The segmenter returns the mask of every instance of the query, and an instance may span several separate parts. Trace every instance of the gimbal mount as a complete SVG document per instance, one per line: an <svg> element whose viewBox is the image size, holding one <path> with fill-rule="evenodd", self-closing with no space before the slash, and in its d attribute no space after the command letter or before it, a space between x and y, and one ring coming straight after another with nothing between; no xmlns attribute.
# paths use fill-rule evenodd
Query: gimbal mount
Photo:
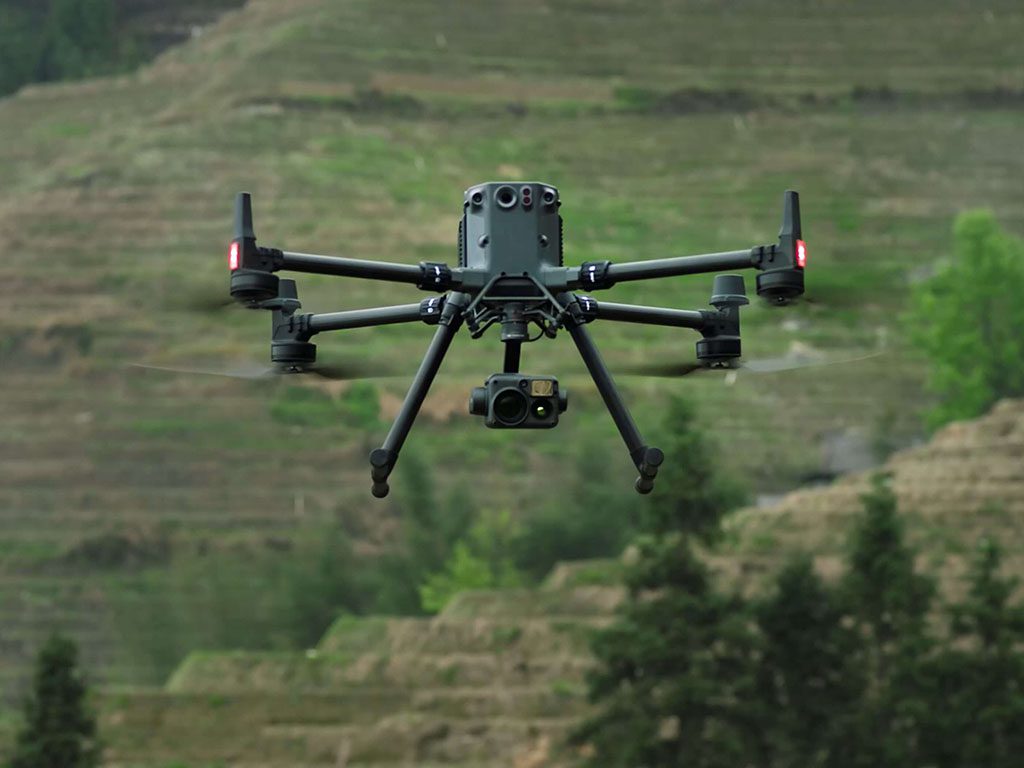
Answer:
<svg viewBox="0 0 1024 768"><path fill-rule="evenodd" d="M500 324L506 375L519 373L522 344L568 330L625 443L639 474L634 487L643 495L651 491L664 454L644 442L586 326L597 319L694 329L703 337L697 343L697 359L706 366L721 365L740 357L739 307L747 303L742 275L717 275L710 310L691 311L600 302L574 291L600 291L622 282L756 268L758 295L780 302L803 294L806 252L801 233L798 193L786 191L782 226L777 243L728 252L620 263L589 262L577 267L564 267L561 204L556 187L536 182L488 182L466 190L458 238L458 266L429 262L413 265L296 253L256 245L250 194L240 193L236 200L235 237L230 250L231 296L246 306L273 310L271 358L288 371L300 372L316 360L316 347L309 339L326 331L421 321L437 329L384 444L370 453L372 494L381 499L389 493L388 481L405 441L455 335L464 323L475 339L493 325ZM301 314L294 280L280 280L276 273L283 270L405 283L444 295L405 305L321 314ZM529 334L531 324L539 329L534 337Z"/></svg>

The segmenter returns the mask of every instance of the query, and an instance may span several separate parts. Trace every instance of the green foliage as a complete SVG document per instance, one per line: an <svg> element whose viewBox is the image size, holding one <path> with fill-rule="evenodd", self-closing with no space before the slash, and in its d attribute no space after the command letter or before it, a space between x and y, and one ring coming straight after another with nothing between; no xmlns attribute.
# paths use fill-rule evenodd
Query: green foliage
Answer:
<svg viewBox="0 0 1024 768"><path fill-rule="evenodd" d="M742 597L716 588L708 568L695 553L694 539L713 540L719 537L721 516L738 497L721 478L708 443L695 426L693 408L683 399L672 399L665 417L662 444L668 458L658 475L661 494L653 496L644 510L641 528L647 532L637 540L637 557L625 575L630 595L617 622L595 636L592 648L599 665L588 677L590 699L602 704L601 711L574 733L574 741L591 743L593 766L742 766L754 735L745 703L751 700L755 687L754 665L755 639Z"/></svg>
<svg viewBox="0 0 1024 768"><path fill-rule="evenodd" d="M510 587L521 584L522 579L509 554L509 546L515 535L515 527L508 512L482 514L469 530L466 537L456 542L451 554L442 569L429 575L420 587L420 595L423 609L428 612L435 613L443 609L452 597L465 590Z"/></svg>
<svg viewBox="0 0 1024 768"><path fill-rule="evenodd" d="M690 401L674 395L667 403L658 440L653 442L664 450L666 459L659 471L657 482L658 491L645 499L639 523L640 530L657 535L681 531L709 540L719 537L721 516L745 501L745 493L721 471L721 462L703 432L697 427L695 409Z"/></svg>
<svg viewBox="0 0 1024 768"><path fill-rule="evenodd" d="M327 392L315 388L300 386L289 386L279 392L270 406L271 417L277 422L293 426L312 427L334 427L340 424L369 434L380 426L379 392L371 382L355 382L337 399Z"/></svg>
<svg viewBox="0 0 1024 768"><path fill-rule="evenodd" d="M928 624L935 588L933 580L917 572L914 552L906 543L903 523L887 474L874 476L872 489L862 496L864 511L854 525L847 550L847 570L837 589L837 595L859 642L848 650L847 660L863 675L864 687L853 708L840 711L841 727L832 733L830 751L834 764L845 766L889 766L916 765L921 733L931 708L930 693L923 666L937 646Z"/></svg>
<svg viewBox="0 0 1024 768"><path fill-rule="evenodd" d="M1008 766L1019 764L1024 737L1024 608L1010 603L1016 582L999 577L1000 553L990 542L981 543L965 600L952 608L948 622L934 621L932 580L915 571L914 551L907 545L895 498L885 476L877 476L851 533L845 574L836 586L821 581L810 558L795 558L778 574L774 591L752 603L720 589L690 543L693 535L679 532L642 537L627 579L631 596L617 622L597 635L593 647L598 664L589 680L591 697L601 708L575 735L575 741L590 743L590 764L615 767L754 766L761 768L868 768ZM939 640L936 628L949 624L949 636Z"/></svg>
<svg viewBox="0 0 1024 768"><path fill-rule="evenodd" d="M298 544L298 557L290 557L285 562L279 582L284 593L283 605L284 609L278 623L288 627L291 644L297 643L301 647L313 647L340 613L362 613L369 605L362 578L362 564L356 560L349 538L340 522L320 527L302 537Z"/></svg>
<svg viewBox="0 0 1024 768"><path fill-rule="evenodd" d="M339 406L330 394L315 388L298 386L290 386L279 392L270 406L271 417L280 423L293 426L314 427L325 427L335 425L339 418Z"/></svg>
<svg viewBox="0 0 1024 768"><path fill-rule="evenodd" d="M361 614L374 608L373 565L355 555L341 520L333 519L302 527L293 538L269 542L265 548L177 553L168 568L150 569L125 580L112 576L111 595L117 629L134 653L137 667L148 670L151 681L162 680L188 653L198 647L206 649L293 649L313 646L339 614Z"/></svg>
<svg viewBox="0 0 1024 768"><path fill-rule="evenodd" d="M36 63L40 55L41 41L34 27L36 23L29 11L11 4L0 3L0 95L8 94L34 79Z"/></svg>
<svg viewBox="0 0 1024 768"><path fill-rule="evenodd" d="M853 529L848 552L849 567L842 586L849 607L869 632L874 650L878 656L873 661L884 664L884 656L895 651L894 643L921 639L935 589L934 581L916 572L913 552L906 543L904 525L898 511L896 497L889 484L889 476L880 473L874 477L872 490L863 496L864 512Z"/></svg>
<svg viewBox="0 0 1024 768"><path fill-rule="evenodd" d="M43 3L28 3L17 0L0 0L0 95L12 92L29 82L43 82L78 78L110 73L136 64L139 58L133 39L118 27L115 0L49 0Z"/></svg>
<svg viewBox="0 0 1024 768"><path fill-rule="evenodd" d="M926 666L935 701L942 698L944 706L935 708L927 722L921 740L922 751L927 763L941 768L980 765L1002 768L1018 765L1024 749L1024 685L1024 607L1010 604L1009 599L1016 587L1017 579L1000 577L1001 553L992 541L983 539L979 544L972 570L968 595L952 609L952 641Z"/></svg>
<svg viewBox="0 0 1024 768"><path fill-rule="evenodd" d="M697 558L687 536L668 535L641 541L640 565L629 577L632 598L620 619L610 628L598 634L592 647L599 666L588 680L591 699L604 703L600 713L586 722L574 735L575 740L590 742L594 752L590 764L597 766L743 766L751 735L742 704L750 699L754 687L753 666L754 640L739 597L721 592L714 586L706 566Z"/></svg>
<svg viewBox="0 0 1024 768"><path fill-rule="evenodd" d="M352 383L342 396L340 402L340 406L345 422L358 429L368 432L372 432L380 427L380 408L379 393L376 386L372 382L364 381L357 381Z"/></svg>
<svg viewBox="0 0 1024 768"><path fill-rule="evenodd" d="M564 560L579 560L619 555L634 532L636 494L627 484L603 471L610 459L607 449L600 442L583 439L580 443L580 452L576 459L576 479L566 490L558 492L556 501L527 511L512 546L516 567L538 580L547 575L555 564Z"/></svg>
<svg viewBox="0 0 1024 768"><path fill-rule="evenodd" d="M912 342L927 355L931 363L930 385L941 399L929 416L930 424L936 427L952 420L973 417L983 412L999 398L1024 396L1024 267L1024 244L1001 230L993 215L985 210L962 213L955 222L953 259L914 291L909 315Z"/></svg>
<svg viewBox="0 0 1024 768"><path fill-rule="evenodd" d="M70 639L55 635L41 649L36 660L32 690L25 702L25 723L19 734L8 768L93 768L101 763L101 749L97 739L96 721L86 706L87 688L79 670L77 646Z"/></svg>
<svg viewBox="0 0 1024 768"><path fill-rule="evenodd" d="M43 40L40 57L36 69L36 79L43 81L60 80L97 74L107 69L117 57L115 11L112 0L51 0L47 17L43 29Z"/></svg>
<svg viewBox="0 0 1024 768"><path fill-rule="evenodd" d="M778 574L774 591L755 606L754 614L760 634L761 661L757 671L756 717L763 735L757 743L760 760L768 766L806 766L820 764L820 755L828 754L855 717L860 698L865 692L866 677L858 661L859 638L854 629L843 622L844 612L837 595L825 585L817 574L809 557L797 556Z"/></svg>

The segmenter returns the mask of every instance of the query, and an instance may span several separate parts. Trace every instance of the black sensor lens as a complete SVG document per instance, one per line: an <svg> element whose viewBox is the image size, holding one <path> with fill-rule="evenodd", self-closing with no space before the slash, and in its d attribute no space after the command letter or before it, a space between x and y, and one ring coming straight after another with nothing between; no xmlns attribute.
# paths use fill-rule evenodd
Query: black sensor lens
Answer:
<svg viewBox="0 0 1024 768"><path fill-rule="evenodd" d="M515 206L517 199L516 191L511 186L501 186L496 192L496 201L499 206L504 209L509 209Z"/></svg>
<svg viewBox="0 0 1024 768"><path fill-rule="evenodd" d="M526 396L517 389L505 389L498 393L494 399L493 412L495 420L506 426L514 426L525 420L529 406Z"/></svg>

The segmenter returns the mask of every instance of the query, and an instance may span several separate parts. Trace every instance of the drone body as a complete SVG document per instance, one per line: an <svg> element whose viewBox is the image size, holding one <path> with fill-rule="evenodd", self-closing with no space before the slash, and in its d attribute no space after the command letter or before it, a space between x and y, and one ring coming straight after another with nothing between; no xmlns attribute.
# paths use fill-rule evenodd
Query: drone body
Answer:
<svg viewBox="0 0 1024 768"><path fill-rule="evenodd" d="M417 266L288 252L256 245L249 194L241 193L236 200L235 237L230 251L231 296L249 307L273 310L271 358L288 371L301 372L317 360L312 336L329 331L407 322L423 322L437 329L397 417L382 446L370 454L373 496L384 497L401 449L454 336L464 324L475 339L497 323L505 349L503 370L471 393L470 410L492 428L552 428L567 405L567 394L552 377L532 377L519 374L521 345L566 330L573 339L637 467L636 490L649 494L664 456L661 451L646 444L625 405L585 325L598 319L689 328L702 334L696 346L699 366L722 365L740 358L739 308L748 303L741 275L716 275L710 310L692 311L606 303L573 292L609 289L617 282L757 268L757 294L778 302L803 294L806 252L801 233L798 194L786 191L783 224L777 243L738 251L625 263L589 262L577 267L564 267L563 231L558 190L539 182L488 182L466 190L459 229L457 267L427 261ZM419 289L443 294L414 304L322 314L301 314L294 282L277 278L280 270L364 278L417 285Z"/></svg>

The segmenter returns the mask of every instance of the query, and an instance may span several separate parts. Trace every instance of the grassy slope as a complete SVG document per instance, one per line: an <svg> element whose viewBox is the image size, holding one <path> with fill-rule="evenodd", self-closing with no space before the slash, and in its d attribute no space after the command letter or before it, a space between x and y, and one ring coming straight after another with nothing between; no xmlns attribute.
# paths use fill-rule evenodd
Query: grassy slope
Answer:
<svg viewBox="0 0 1024 768"><path fill-rule="evenodd" d="M283 428L268 415L277 387L124 371L129 360L175 363L266 355L266 319L243 313L199 314L185 310L191 293L222 289L232 194L243 187L256 193L257 230L265 244L369 258L450 260L461 190L475 181L500 177L544 178L563 190L568 260L639 258L741 247L774 239L782 188L800 188L811 255L810 291L828 304L780 313L754 306L746 316L745 345L752 357L783 353L795 343L861 351L887 339L894 352L884 360L756 381L628 382L624 387L641 426L656 424L660 399L681 387L700 401L704 422L730 438L729 462L766 490L817 469L819 435L855 424L896 442L916 431L922 367L902 351L898 320L909 276L944 253L951 217L965 207L988 205L1014 230L1023 230L1020 90L1024 89L1023 15L1015 2L990 3L985 13L964 2L847 4L748 2L742 9L698 2L628 2L486 3L294 0L256 2L137 76L32 90L0 104L0 151L0 223L7 316L0 338L0 524L0 632L7 676L54 621L87 630L88 653L116 680L138 679L104 623L105 582L57 571L48 562L85 537L128 526L169 529L179 546L252 547L319 517L338 509L350 516L389 520L402 498L379 504L369 499L364 440L339 427ZM499 350L461 340L406 448L446 469L442 483L477 477L478 502L519 508L540 500L564 470L555 458L574 437L616 443L616 435L563 340L527 350L526 367L570 379L573 407L556 435L499 436L462 416L466 392L496 366ZM322 349L395 362L411 372L427 341L424 328L359 331L322 342ZM612 362L692 354L692 337L624 326L594 330ZM327 310L406 300L386 286L302 279L307 308ZM620 287L615 299L693 308L707 302L709 278ZM404 379L382 383L386 410L403 394ZM608 471L632 482L626 457ZM896 98L853 96L893 88ZM657 94L684 91L665 105Z"/></svg>

